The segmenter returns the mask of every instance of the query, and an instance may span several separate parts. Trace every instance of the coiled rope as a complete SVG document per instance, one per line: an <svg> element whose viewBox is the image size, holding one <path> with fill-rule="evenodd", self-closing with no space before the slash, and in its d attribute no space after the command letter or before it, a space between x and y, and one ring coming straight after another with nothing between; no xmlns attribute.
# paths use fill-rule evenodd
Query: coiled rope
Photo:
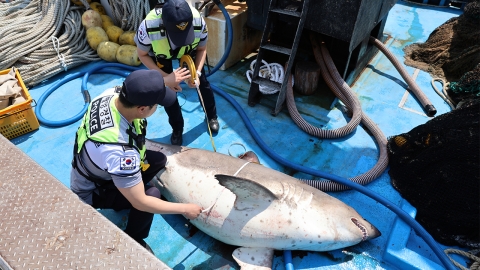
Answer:
<svg viewBox="0 0 480 270"><path fill-rule="evenodd" d="M103 7L110 10L112 19L115 25L119 26L122 30L127 31L136 31L142 21L150 11L149 1L140 1L118 0L108 0L109 7ZM88 9L89 6L86 0L80 0Z"/></svg>
<svg viewBox="0 0 480 270"><path fill-rule="evenodd" d="M32 86L67 69L86 63L100 60L96 52L89 47L85 37L85 30L81 23L81 16L85 7L70 6L71 1L39 0L18 0L0 6L0 15L2 19L0 23L0 37L2 41L0 47L3 57L0 58L0 70L7 69L13 66L17 67L25 84Z"/></svg>
<svg viewBox="0 0 480 270"><path fill-rule="evenodd" d="M33 86L61 72L83 64L101 60L95 51L89 47L85 37L85 30L81 23L81 17L83 13L89 6L86 1L82 0L85 6L71 6L71 1L39 0L18 0L0 5L0 37L2 41L0 48L2 55L0 59L0 70L7 69L14 66L19 70L26 85ZM125 31L130 30L135 31L149 10L148 2L142 1L110 0L109 4L113 14L113 20Z"/></svg>
<svg viewBox="0 0 480 270"><path fill-rule="evenodd" d="M259 76L281 84L284 78L284 70L283 66L277 63L268 63L264 60L262 60L262 65L259 70ZM259 91L264 94L273 94L277 93L280 89L267 86L259 85ZM250 66L250 70L246 71L246 76L249 82L251 83L253 72L257 60L256 59L251 62ZM292 83L293 85L293 80Z"/></svg>

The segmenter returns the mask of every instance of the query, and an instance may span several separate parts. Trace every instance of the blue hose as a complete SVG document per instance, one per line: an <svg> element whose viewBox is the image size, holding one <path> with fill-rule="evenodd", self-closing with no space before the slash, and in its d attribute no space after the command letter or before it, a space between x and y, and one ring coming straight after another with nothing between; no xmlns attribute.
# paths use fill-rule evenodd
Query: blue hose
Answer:
<svg viewBox="0 0 480 270"><path fill-rule="evenodd" d="M225 51L225 52L220 60L214 68L207 74L206 73L206 77L208 77L217 71L223 64L226 60L229 55L232 46L233 40L233 29L230 17L224 6L220 1L221 0L214 0L214 2L219 8L222 12L225 18L227 26L227 35L228 33L227 40L227 45Z"/></svg>
<svg viewBox="0 0 480 270"><path fill-rule="evenodd" d="M426 242L442 263L447 269L456 270L456 268L450 261L448 257L438 245L432 237L417 221L399 207L395 205L385 198L364 187L345 178L339 176L316 170L293 163L283 158L271 150L260 137L254 128L241 106L229 95L211 83L211 89L224 98L232 104L239 113L251 135L263 150L272 158L281 164L301 172L327 179L334 181L349 187L358 191L382 204L396 214L406 223L413 228L418 235ZM60 85L79 77L84 76L82 83L82 92L88 92L86 85L90 74L96 71L103 73L110 73L125 76L125 72L113 69L103 69L107 67L114 67L123 68L132 71L138 68L116 63L99 65L87 72L81 72L70 75L50 87L40 98L37 103L36 114L39 121L43 124L48 126L57 127L68 125L80 119L87 110L89 103L86 98L86 104L80 113L71 118L60 121L51 121L47 120L41 116L41 107L46 98ZM218 70L225 61L228 56L231 49L233 38L233 31L230 18L224 6L218 1L214 1L222 11L226 19L228 31L228 40L226 52L218 63L207 76L208 77ZM291 251L284 251L284 260L286 270L293 270Z"/></svg>
<svg viewBox="0 0 480 270"><path fill-rule="evenodd" d="M95 67L90 70L86 72L78 72L67 76L54 84L41 95L37 102L37 105L35 111L36 116L40 123L46 126L55 127L62 127L73 123L81 119L87 110L90 102L90 99L88 91L87 86L88 77L93 73L100 70L100 73L105 73L114 74L122 76L128 76L128 72L120 70L113 69L109 69L106 67L116 67L124 69L131 71L138 69L130 66L116 63L111 63L107 64L103 64L99 66ZM85 104L81 111L73 117L63 120L54 121L44 118L41 113L41 109L47 97L57 89L61 85L66 84L64 83L83 76L82 83L82 92L84 96Z"/></svg>
<svg viewBox="0 0 480 270"><path fill-rule="evenodd" d="M285 267L286 270L294 270L294 268L292 262L292 258L291 251L289 250L284 250L283 254Z"/></svg>
<svg viewBox="0 0 480 270"><path fill-rule="evenodd" d="M331 180L347 186L360 192L382 204L400 217L406 223L413 228L420 237L426 242L442 263L448 269L455 270L456 268L451 263L449 259L428 232L413 218L400 208L383 197L364 187L345 178L324 172L319 171L290 162L277 154L270 149L261 138L254 128L245 112L239 104L229 95L211 83L211 89L224 98L233 105L240 115L250 133L260 147L272 158L281 164L301 172ZM45 92L39 100L36 111L37 117L42 123L46 123L50 126L63 126L74 122L83 117L84 112L66 120L60 121L49 121L44 119L40 114L41 106L47 96L56 89L57 86L73 79L84 76L82 83L82 89L86 89L86 83L90 74L94 71L117 74L123 76L126 74L118 70L103 68L111 66L128 68L130 71L136 69L131 67L118 64L108 64L98 66L88 72L81 72L73 74L56 83ZM284 251L285 262L291 264L291 253L288 251Z"/></svg>
<svg viewBox="0 0 480 270"><path fill-rule="evenodd" d="M86 111L90 103L86 102L81 112L70 118L64 120L58 121L54 121L48 120L43 117L41 113L41 109L46 98L61 85L72 80L83 76L86 72L78 72L67 76L54 84L41 95L37 102L37 105L35 109L35 113L37 118L40 123L46 126L55 127L60 127L68 125L76 121L81 118Z"/></svg>
<svg viewBox="0 0 480 270"><path fill-rule="evenodd" d="M403 221L411 226L424 240L438 257L444 266L448 269L455 270L456 268L452 264L448 257L438 245L432 237L417 221L404 211L386 199L376 194L370 190L362 186L347 179L331 174L311 169L291 162L283 158L271 150L263 141L256 131L240 105L234 99L219 88L211 83L211 88L218 94L222 96L234 106L246 124L247 128L261 148L272 158L283 165L305 173L331 180L350 187L381 203L386 207L399 216ZM219 69L229 55L232 46L233 38L233 30L230 18L222 3L218 0L214 0L215 4L220 8L226 20L228 32L228 38L227 47L225 53L217 65L212 69L210 73L206 75L208 77ZM291 251L284 251L284 260L286 270L293 270Z"/></svg>
<svg viewBox="0 0 480 270"><path fill-rule="evenodd" d="M251 135L260 147L272 158L281 164L285 166L304 173L334 181L349 187L358 191L382 204L393 212L416 231L417 234L422 237L432 250L438 257L444 266L448 269L455 270L456 268L450 261L448 257L439 246L428 232L413 218L399 207L395 205L385 198L377 194L363 186L342 177L328 173L316 170L293 163L282 157L277 154L268 147L258 134L240 105L229 95L219 88L212 84L211 83L211 88L218 94L231 103L239 113Z"/></svg>

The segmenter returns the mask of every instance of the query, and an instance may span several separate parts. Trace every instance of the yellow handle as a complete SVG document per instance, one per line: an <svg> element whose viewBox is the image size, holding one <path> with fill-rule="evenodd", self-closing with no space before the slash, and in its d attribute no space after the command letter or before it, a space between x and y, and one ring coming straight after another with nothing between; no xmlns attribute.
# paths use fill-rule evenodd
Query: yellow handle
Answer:
<svg viewBox="0 0 480 270"><path fill-rule="evenodd" d="M146 171L150 166L150 164L142 162L141 161L141 165L140 163L142 171Z"/></svg>
<svg viewBox="0 0 480 270"><path fill-rule="evenodd" d="M180 59L180 67L185 68L187 68L190 72L191 76L189 80L191 84L195 84L195 81L197 78L196 68L194 63L190 55L186 54L187 55L183 55Z"/></svg>

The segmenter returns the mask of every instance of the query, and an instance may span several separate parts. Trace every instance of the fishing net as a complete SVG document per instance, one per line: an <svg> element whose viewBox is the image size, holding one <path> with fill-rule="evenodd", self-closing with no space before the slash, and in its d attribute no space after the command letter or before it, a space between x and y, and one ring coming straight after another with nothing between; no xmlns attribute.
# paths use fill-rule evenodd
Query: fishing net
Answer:
<svg viewBox="0 0 480 270"><path fill-rule="evenodd" d="M455 103L459 103L461 101L465 99L480 98L480 62L473 70L466 73L462 76L458 82L451 82L447 91L450 97Z"/></svg>
<svg viewBox="0 0 480 270"><path fill-rule="evenodd" d="M480 172L479 168L480 130L480 99L471 99L455 110L437 117L422 125L417 126L409 132L388 138L387 146L389 155L390 174L392 185L401 195L405 199L417 209L417 221L439 242L446 245L457 245L467 247L480 247Z"/></svg>
<svg viewBox="0 0 480 270"><path fill-rule="evenodd" d="M464 13L457 17L450 19L435 29L430 35L425 43L416 43L409 45L404 48L405 56L405 64L425 71L436 77L442 78L449 82L458 81L462 75L474 69L480 61L480 0L476 0L467 4L464 9Z"/></svg>

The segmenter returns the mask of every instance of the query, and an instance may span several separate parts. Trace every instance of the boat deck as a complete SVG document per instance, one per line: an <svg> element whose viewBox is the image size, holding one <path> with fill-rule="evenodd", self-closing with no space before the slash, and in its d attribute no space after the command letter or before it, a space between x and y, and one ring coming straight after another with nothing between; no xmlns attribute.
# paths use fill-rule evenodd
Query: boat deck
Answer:
<svg viewBox="0 0 480 270"><path fill-rule="evenodd" d="M254 107L249 107L247 103L249 84L245 74L255 56L250 56L225 71L218 71L208 78L210 82L233 98L241 107L264 142L276 153L289 161L346 178L350 178L368 171L377 161L378 149L372 137L360 126L351 134L341 139L320 139L307 134L294 124L286 108L275 117L270 114L276 99L267 97ZM298 269L442 269L441 263L428 245L407 226L397 219L395 214L379 203L356 191L330 193L354 208L382 232L382 237L341 250L326 252L293 251L293 268ZM430 119L426 116L417 100L408 93L406 84L388 59L379 52L370 62L352 86L360 100L363 112L375 122L387 137L406 132ZM173 269L240 269L231 256L234 247L222 243L188 225L188 221L180 215L156 215L149 236L146 240L160 260ZM403 47L414 42L423 42L434 29L450 18L462 14L459 9L408 4L400 0L390 11L384 32L388 37L385 44L399 60L403 63ZM39 130L10 140L22 151L64 185L69 188L69 177L75 133L79 122L58 129L41 125ZM312 176L294 171L278 163L263 151L248 130L239 113L230 102L217 93L216 98L218 115L221 129L213 138L217 152L235 155L241 154L246 150L255 151L263 165L303 179L312 179ZM346 122L343 113L338 109L331 93L326 87L312 96L301 96L296 93L295 99L298 110L309 123L331 129L343 126ZM203 111L197 97L196 90L185 88L179 98L185 120L184 146L214 150L206 128ZM80 89L82 79L76 79L61 86L47 99L42 108L42 116L50 120L62 120L77 114L83 107L84 102ZM386 198L393 204L401 206L409 213L415 215L415 210L404 201L391 185L388 170L366 187ZM430 84L431 76L425 72L406 67L437 110L437 116L450 111L450 106L437 95ZM160 108L149 120L148 139L168 143L171 132L165 111ZM92 74L88 83L89 94L94 97L107 88L121 84L124 78L118 75ZM60 74L30 89L30 95L36 100L66 74ZM98 210L109 220L120 228L125 228L127 211ZM273 269L285 269L282 252L277 251L274 258ZM96 62L73 69L67 73L85 72L103 62ZM35 191L36 183L32 180L30 191ZM452 256L461 263L466 264L461 257ZM8 153L1 151L3 159Z"/></svg>

